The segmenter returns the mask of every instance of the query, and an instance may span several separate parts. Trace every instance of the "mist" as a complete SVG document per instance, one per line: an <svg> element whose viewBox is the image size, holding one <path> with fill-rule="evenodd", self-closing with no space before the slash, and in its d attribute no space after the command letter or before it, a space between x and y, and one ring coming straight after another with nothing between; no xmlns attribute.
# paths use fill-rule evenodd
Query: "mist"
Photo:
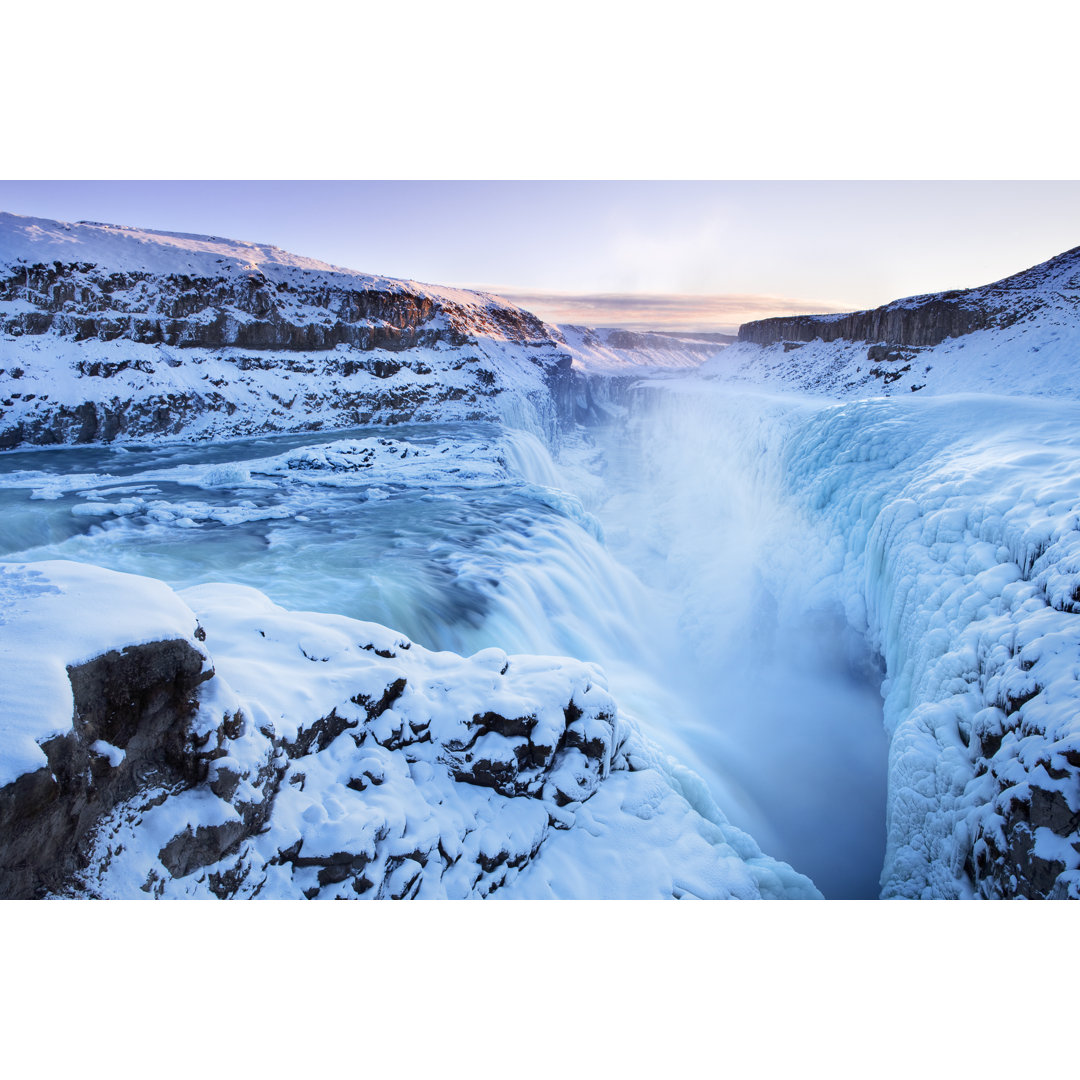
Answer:
<svg viewBox="0 0 1080 1080"><path fill-rule="evenodd" d="M841 568L837 544L800 508L785 470L791 436L829 407L820 401L715 390L700 382L666 381L640 387L621 421L592 433L604 464L587 502L602 522L609 552L667 605L658 603L648 633L660 658L655 678L678 687L679 708L666 718L690 764L704 775L730 819L758 839L764 849L810 876L828 897L876 897L884 850L887 741L882 720L880 661L845 616L834 577Z"/></svg>
<svg viewBox="0 0 1080 1080"><path fill-rule="evenodd" d="M324 433L247 439L221 444L43 450L6 456L0 555L22 559L65 558L163 579L178 588L217 580L252 585L289 609L326 611L383 623L429 648L468 654L490 647L594 662L623 712L634 719L675 772L685 764L705 782L688 796L702 816L733 823L832 897L876 897L883 858L886 750L878 661L846 619L835 582L843 548L804 512L789 485L792 438L821 417L823 404L714 391L701 380L672 380L639 389L617 422L568 435L556 459L533 433L474 423L384 430L400 480L402 446L422 469L409 483L281 465L288 456L333 452Z"/></svg>

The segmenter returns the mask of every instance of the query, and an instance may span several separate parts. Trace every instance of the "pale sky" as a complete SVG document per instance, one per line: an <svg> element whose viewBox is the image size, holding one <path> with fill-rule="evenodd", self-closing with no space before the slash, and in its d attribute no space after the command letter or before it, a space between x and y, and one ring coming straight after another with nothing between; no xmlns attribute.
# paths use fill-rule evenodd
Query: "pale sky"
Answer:
<svg viewBox="0 0 1080 1080"><path fill-rule="evenodd" d="M1080 182L1072 181L384 181L147 181L0 180L0 210L64 220L91 220L264 242L363 272L499 292L552 321L624 326L667 325L672 329L733 330L741 321L776 314L872 307L901 296L988 283L1080 244Z"/></svg>

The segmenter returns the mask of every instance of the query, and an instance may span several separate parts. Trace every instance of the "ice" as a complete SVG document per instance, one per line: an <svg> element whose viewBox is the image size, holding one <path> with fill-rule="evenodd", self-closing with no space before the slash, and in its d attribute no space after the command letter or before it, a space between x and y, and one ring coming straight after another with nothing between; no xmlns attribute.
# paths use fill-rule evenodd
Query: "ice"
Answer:
<svg viewBox="0 0 1080 1080"><path fill-rule="evenodd" d="M254 725L290 741L357 691L378 696L386 675L422 662L423 679L371 723L381 739L420 716L452 741L470 708L519 719L528 707L539 735L556 739L565 722L562 694L596 709L581 720L581 738L598 738L600 699L618 702L628 764L550 815L466 797L446 818L476 817L474 832L443 831L452 850L495 861L501 838L546 852L499 888L503 895L712 895L807 894L804 880L761 854L762 849L810 875L827 895L973 896L971 861L1008 845L1007 816L1014 801L1060 798L1075 813L1076 796L1063 779L1079 750L1080 408L1071 306L1056 302L1025 321L941 342L884 384L868 370L866 342L729 347L691 376L686 352L654 342L657 378L632 370L613 335L564 327L568 351L617 422L552 438L553 402L526 350L496 338L476 342L474 359L507 372L507 391L465 423L465 406L424 415L435 424L211 443L36 451L5 456L0 482L0 619L9 670L29 670L25 685L4 684L6 777L41 767L40 741L71 723L63 666L124 637L113 625L139 607L133 638L191 625L164 592L127 581L122 605L88 577L79 593L60 558L147 576L176 587L221 636L223 696L243 700ZM322 851L373 828L370 809L431 839L439 815L424 791L444 793L437 763L364 747L372 782L364 801L348 786L347 745L332 744L282 796L277 836L294 829ZM256 245L96 226L57 230L52 223L3 221L23 236L14 259L83 246L132 266L181 253L208 273L260 270L283 282L302 270L335 279L341 272ZM287 370L250 369L205 350L172 351L129 343L134 365L116 376L133 396L220 378L239 421L203 418L186 434L204 437L277 425L267 402L295 397ZM31 335L4 343L14 360L35 353L32 392L79 398L73 364L115 359L116 343L60 341L46 356ZM396 372L385 384L406 390L463 384L448 350L432 350L433 374ZM48 646L35 612L58 611L63 595L96 615ZM1034 829L1032 857L1064 864L1063 889L1076 880L1078 857L1056 832ZM432 894L404 841L388 878L390 892ZM523 744L481 735L478 746L509 766ZM342 418L326 401L315 401L304 421L333 428ZM194 800L156 817L172 824L203 820ZM582 764L569 752L557 781L570 791ZM97 743L97 753L118 766L117 748ZM468 892L463 870L443 894ZM321 357L297 352L295 362L315 369Z"/></svg>
<svg viewBox="0 0 1080 1080"><path fill-rule="evenodd" d="M93 742L90 747L92 752L108 759L109 762L112 767L116 767L126 758L126 752L122 749L100 739Z"/></svg>

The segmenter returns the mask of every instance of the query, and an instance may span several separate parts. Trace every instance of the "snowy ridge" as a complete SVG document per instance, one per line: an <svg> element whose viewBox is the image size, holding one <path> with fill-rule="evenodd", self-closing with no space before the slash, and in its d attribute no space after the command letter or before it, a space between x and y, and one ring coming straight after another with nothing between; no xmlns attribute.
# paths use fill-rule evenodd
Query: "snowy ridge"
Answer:
<svg viewBox="0 0 1080 1080"><path fill-rule="evenodd" d="M842 340L800 343L782 342L766 345L738 343L702 367L702 375L744 387L757 386L842 399L858 399L870 396L925 395L965 393L974 389L999 394L1080 398L1080 305L1047 306L1005 329L979 329L963 336L948 338L937 345L918 348Z"/></svg>
<svg viewBox="0 0 1080 1080"><path fill-rule="evenodd" d="M959 336L982 328L1005 328L1043 308L1063 304L1074 307L1080 298L1080 248L1074 248L1029 269L981 287L907 297L871 310L823 315L790 316L754 321L740 327L738 341L768 344L778 341L808 341L818 338L828 341L839 339L880 341L898 345L921 346L935 345L947 337Z"/></svg>
<svg viewBox="0 0 1080 1080"><path fill-rule="evenodd" d="M53 222L0 214L0 446L172 437L214 437L419 420L503 419L553 437L558 423L548 385L568 372L571 360L556 332L528 313L493 296L355 273L263 245L110 226Z"/></svg>
<svg viewBox="0 0 1080 1080"><path fill-rule="evenodd" d="M515 306L489 294L361 273L289 252L271 245L207 236L92 222L67 223L0 212L0 265L10 270L21 264L89 264L110 272L135 272L157 275L181 274L211 278L225 275L238 276L257 272L273 282L287 282L301 276L308 281L326 286L417 294L463 307Z"/></svg>
<svg viewBox="0 0 1080 1080"><path fill-rule="evenodd" d="M744 324L738 343L702 369L711 377L844 398L915 392L926 394L980 392L1080 397L1080 248L1075 248L1039 265L981 288L906 298L872 311L822 316L796 316Z"/></svg>

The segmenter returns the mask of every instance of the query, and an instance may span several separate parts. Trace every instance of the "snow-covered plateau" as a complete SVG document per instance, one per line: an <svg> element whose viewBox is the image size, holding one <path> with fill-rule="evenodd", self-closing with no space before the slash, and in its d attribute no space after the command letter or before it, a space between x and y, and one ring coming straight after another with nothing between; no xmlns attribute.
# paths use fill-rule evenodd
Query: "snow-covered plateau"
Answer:
<svg viewBox="0 0 1080 1080"><path fill-rule="evenodd" d="M704 337L551 327L496 297L355 274L259 244L0 215L0 582L0 896L142 897L1080 897L1080 248L991 287L899 302L874 312L747 324L733 346Z"/></svg>

